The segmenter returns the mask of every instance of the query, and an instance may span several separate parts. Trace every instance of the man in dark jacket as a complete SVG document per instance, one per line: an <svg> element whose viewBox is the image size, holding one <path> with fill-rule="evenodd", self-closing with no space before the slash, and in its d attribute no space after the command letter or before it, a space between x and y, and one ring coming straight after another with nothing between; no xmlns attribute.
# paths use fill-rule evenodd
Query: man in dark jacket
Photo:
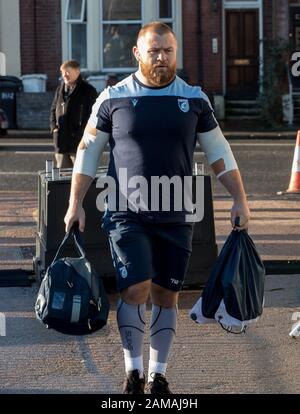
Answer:
<svg viewBox="0 0 300 414"><path fill-rule="evenodd" d="M56 163L58 168L68 168L73 167L77 148L82 136L93 106L98 94L95 88L82 79L80 72L80 66L78 62L74 60L70 60L63 63L60 68L63 80L61 84L56 90L54 98L51 106L50 123L50 127L53 137L55 148L55 153Z"/></svg>

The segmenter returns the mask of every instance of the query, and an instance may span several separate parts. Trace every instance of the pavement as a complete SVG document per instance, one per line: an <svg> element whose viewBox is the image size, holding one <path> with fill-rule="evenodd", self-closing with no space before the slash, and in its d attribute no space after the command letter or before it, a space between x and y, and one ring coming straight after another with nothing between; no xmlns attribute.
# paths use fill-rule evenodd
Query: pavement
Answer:
<svg viewBox="0 0 300 414"><path fill-rule="evenodd" d="M245 335L235 335L224 332L218 325L199 326L188 318L188 312L201 294L201 290L185 290L180 293L178 330L169 361L168 380L173 393L213 394L300 394L300 376L299 339L293 339L288 335L294 323L300 320L300 274L270 274L266 276L264 312L258 322L249 327ZM77 393L115 394L120 392L124 374L122 349L116 323L116 309L117 293L110 292L111 310L107 326L103 330L86 337L68 336L46 329L35 319L34 304L38 289L37 282L30 287L20 287L0 288L0 394L62 394ZM252 216L249 232L264 260L295 260L299 258L300 244L299 198L263 199L258 197L249 200ZM37 203L37 193L32 191L0 191L0 269L32 269L32 257L35 253L35 242ZM214 206L217 244L221 247L230 231L229 212L231 201L225 197L215 197ZM145 367L148 359L149 340L146 334L144 352ZM147 322L150 317L150 305L148 305Z"/></svg>

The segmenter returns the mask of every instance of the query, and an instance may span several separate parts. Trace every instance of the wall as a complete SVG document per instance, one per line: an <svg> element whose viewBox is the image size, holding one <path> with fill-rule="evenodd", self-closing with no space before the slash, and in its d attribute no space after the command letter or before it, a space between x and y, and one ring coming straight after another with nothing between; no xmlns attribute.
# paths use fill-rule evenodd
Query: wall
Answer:
<svg viewBox="0 0 300 414"><path fill-rule="evenodd" d="M263 4L264 26L264 39L289 39L289 4L288 0L264 0Z"/></svg>
<svg viewBox="0 0 300 414"><path fill-rule="evenodd" d="M43 73L48 75L47 90L53 90L58 84L59 72L59 68L61 64L61 58L62 54L61 49L61 0L22 0L20 3L20 19L21 41L21 54L22 64L21 69L23 74Z"/></svg>
<svg viewBox="0 0 300 414"><path fill-rule="evenodd" d="M204 90L209 94L216 93L222 93L223 90L222 85L222 0L206 0L200 2L201 6L201 17L200 24L201 30L202 52L200 56L202 67L203 76L202 77L202 82ZM212 54L212 38L217 38L218 42L218 54Z"/></svg>
<svg viewBox="0 0 300 414"><path fill-rule="evenodd" d="M38 93L27 93L21 92L17 94L17 125L19 129L49 129L50 109L52 101L54 96L54 92Z"/></svg>
<svg viewBox="0 0 300 414"><path fill-rule="evenodd" d="M222 89L222 0L210 1L212 0L190 0L182 2L183 48L183 54L184 70L188 77L189 83L194 84L200 84L209 95L215 92L221 93ZM218 38L218 54L212 54L212 37Z"/></svg>
<svg viewBox="0 0 300 414"><path fill-rule="evenodd" d="M0 51L5 53L6 57L6 74L10 76L20 76L21 72L20 38L19 10L19 0L0 0Z"/></svg>
<svg viewBox="0 0 300 414"><path fill-rule="evenodd" d="M183 69L187 76L189 84L199 84L201 80L199 67L200 61L199 62L200 40L200 30L198 18L198 6L199 0L193 0L185 1L183 0L182 5L182 22L183 44Z"/></svg>
<svg viewBox="0 0 300 414"><path fill-rule="evenodd" d="M274 11L273 16L274 24L273 37L276 37L280 39L288 39L289 31L289 4L288 0L279 0L275 1L273 0L274 2L273 7Z"/></svg>

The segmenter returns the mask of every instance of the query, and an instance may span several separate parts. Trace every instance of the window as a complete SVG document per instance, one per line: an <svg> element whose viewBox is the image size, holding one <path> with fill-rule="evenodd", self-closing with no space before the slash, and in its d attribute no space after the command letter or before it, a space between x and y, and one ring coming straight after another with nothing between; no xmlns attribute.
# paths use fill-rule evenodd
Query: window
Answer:
<svg viewBox="0 0 300 414"><path fill-rule="evenodd" d="M102 60L104 69L125 68L131 68L136 66L135 60L132 54L132 48L135 42L137 34L142 24L142 0L102 0L102 32L103 48L102 46L103 54Z"/></svg>
<svg viewBox="0 0 300 414"><path fill-rule="evenodd" d="M89 72L102 73L128 73L136 70L137 63L132 53L132 48L135 43L138 32L142 25L153 20L160 20L171 26L178 38L178 68L182 68L182 27L181 18L182 0L61 0L64 11L62 32L63 40L63 59L77 59L81 64L81 68Z"/></svg>
<svg viewBox="0 0 300 414"><path fill-rule="evenodd" d="M174 1L172 0L158 0L158 20L162 21L168 25L174 30Z"/></svg>
<svg viewBox="0 0 300 414"><path fill-rule="evenodd" d="M173 28L173 1L171 0L158 0L159 6L159 20L162 20L172 28Z"/></svg>
<svg viewBox="0 0 300 414"><path fill-rule="evenodd" d="M146 0L102 0L102 22L103 56L102 61L103 65L103 69L112 69L121 68L128 69L136 67L136 62L132 54L132 47L134 46L139 29L148 20L161 20L168 24L173 29L174 11L174 0L147 0L148 14L151 8L156 11L153 19L147 19L147 16L143 16L143 9L146 9Z"/></svg>
<svg viewBox="0 0 300 414"><path fill-rule="evenodd" d="M87 68L87 21L86 4L86 0L68 0L66 3L65 20L67 24L68 28L68 59L73 59L77 60L80 64L81 68Z"/></svg>
<svg viewBox="0 0 300 414"><path fill-rule="evenodd" d="M66 21L69 22L82 22L84 17L85 9L85 1L83 0L68 0L67 4L66 13Z"/></svg>

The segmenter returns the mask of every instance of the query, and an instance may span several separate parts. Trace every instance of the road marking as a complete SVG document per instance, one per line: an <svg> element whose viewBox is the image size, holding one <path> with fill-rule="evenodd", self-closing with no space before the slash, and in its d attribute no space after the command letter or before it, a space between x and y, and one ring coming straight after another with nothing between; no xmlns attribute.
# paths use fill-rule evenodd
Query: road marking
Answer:
<svg viewBox="0 0 300 414"><path fill-rule="evenodd" d="M2 148L3 152L13 152L16 154L54 154L54 146L52 151L49 147L52 148L51 145L43 143L29 144L23 144L17 143L19 144L9 143L5 144L0 142L0 149ZM240 142L232 142L228 141L231 147L241 147L241 150L246 147L294 147L296 143L292 142L244 142L238 141ZM200 153L199 149L200 147L198 143L197 143L195 148L195 152ZM38 151L34 151L35 146L37 148L45 147L45 150L42 149ZM110 150L105 150L103 154L109 154ZM15 147L19 147L17 151L13 151ZM20 149L20 147L24 147L24 150Z"/></svg>
<svg viewBox="0 0 300 414"><path fill-rule="evenodd" d="M250 143L252 142L245 143L229 142L230 147L234 147L233 146L237 147L241 147L241 151L244 147L260 147L264 146L279 147L294 147L295 145L295 143L286 143L288 142L280 143ZM199 148L199 144L197 144L196 149Z"/></svg>
<svg viewBox="0 0 300 414"><path fill-rule="evenodd" d="M44 142L15 142L5 141L1 141L0 147L1 146L12 146L10 147L17 146L27 147L34 146L43 146L54 147L51 143L51 142L46 143Z"/></svg>
<svg viewBox="0 0 300 414"><path fill-rule="evenodd" d="M249 143L237 143L229 142L230 146L242 146L240 147L248 146L252 146L250 147L257 146L255 147L266 146L278 147L285 146L290 146L294 147L295 145L295 143L289 143L285 142L281 143Z"/></svg>
<svg viewBox="0 0 300 414"><path fill-rule="evenodd" d="M0 172L0 175L30 175L34 176L33 175L35 176L39 173L37 172Z"/></svg>
<svg viewBox="0 0 300 414"><path fill-rule="evenodd" d="M54 151L15 151L14 154L49 154L53 155L54 153Z"/></svg>

